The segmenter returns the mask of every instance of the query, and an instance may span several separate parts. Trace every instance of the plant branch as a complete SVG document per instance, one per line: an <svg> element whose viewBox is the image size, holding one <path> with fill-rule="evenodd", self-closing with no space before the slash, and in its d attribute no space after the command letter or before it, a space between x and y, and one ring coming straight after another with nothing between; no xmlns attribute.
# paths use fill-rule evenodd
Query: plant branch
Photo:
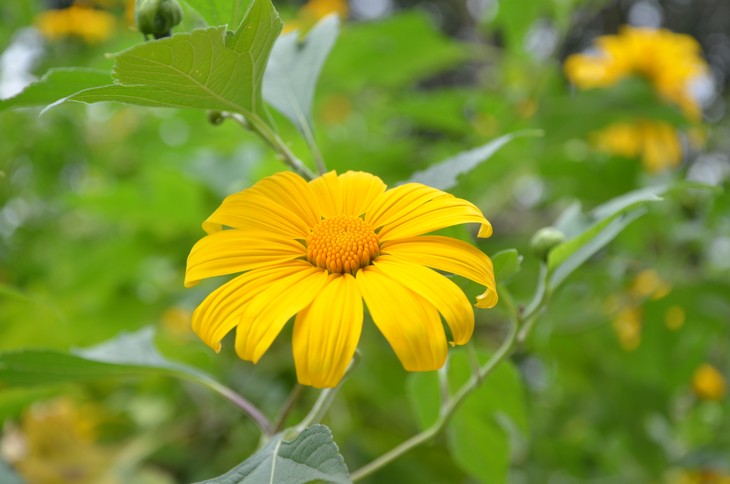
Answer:
<svg viewBox="0 0 730 484"><path fill-rule="evenodd" d="M282 430L287 418L302 394L304 386L298 383L297 383L292 390L281 410L279 414L272 425L271 432L272 435L277 433Z"/></svg>
<svg viewBox="0 0 730 484"><path fill-rule="evenodd" d="M272 425L267 418L257 407L242 396L224 385L214 380L207 378L195 379L200 383L207 386L221 395L247 414L259 427L263 434L268 434Z"/></svg>
<svg viewBox="0 0 730 484"><path fill-rule="evenodd" d="M280 137L265 123L261 119L254 115L247 118L238 113L222 112L220 116L233 120L246 129L251 131L257 134L265 141L279 154L283 161L291 167L296 172L309 181L317 176L309 169L288 147Z"/></svg>

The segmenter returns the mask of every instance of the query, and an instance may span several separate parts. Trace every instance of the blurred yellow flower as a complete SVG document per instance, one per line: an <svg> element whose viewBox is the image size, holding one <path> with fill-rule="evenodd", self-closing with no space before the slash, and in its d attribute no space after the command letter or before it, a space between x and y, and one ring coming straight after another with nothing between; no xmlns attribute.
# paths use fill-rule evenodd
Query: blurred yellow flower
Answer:
<svg viewBox="0 0 730 484"><path fill-rule="evenodd" d="M74 5L68 8L48 10L41 13L35 18L35 24L44 37L50 40L55 40L68 37L78 37L90 44L99 43L109 38L113 33L116 27L116 20L114 16L101 10Z"/></svg>
<svg viewBox="0 0 730 484"><path fill-rule="evenodd" d="M337 14L342 21L347 17L349 10L348 4L346 0L310 0L300 8L295 19L286 22L283 29L284 33L296 30L299 30L304 32L312 28L318 21L331 14Z"/></svg>
<svg viewBox="0 0 730 484"><path fill-rule="evenodd" d="M317 387L333 387L341 380L356 349L361 333L364 300L374 321L407 370L414 371L438 370L445 362L448 344L439 312L448 324L452 344L466 344L474 330L474 312L466 297L455 283L432 269L454 273L473 280L486 287L485 293L477 297L476 307L489 308L498 303L492 263L488 256L468 243L444 236L423 235L446 227L469 223L480 224L479 237L489 237L493 230L479 209L469 202L423 184L408 183L389 190L379 178L368 173L350 171L341 175L330 172L309 182L292 172L283 172L261 180L252 187L227 197L219 208L202 224L207 235L193 247L188 258L185 283L188 288L205 278L244 272L209 295L193 313L193 329L204 342L218 352L222 338L236 327L235 348L240 358L257 363L290 318L294 315L293 352L299 382Z"/></svg>
<svg viewBox="0 0 730 484"><path fill-rule="evenodd" d="M644 269L636 276L631 287L630 292L631 296L637 299L649 298L652 300L657 300L666 297L671 291L671 285L660 276L656 270L652 269Z"/></svg>
<svg viewBox="0 0 730 484"><path fill-rule="evenodd" d="M580 89L602 88L609 87L630 76L637 75L646 78L664 100L679 107L690 121L700 121L701 108L691 93L692 82L708 73L708 66L701 56L699 43L692 37L662 29L636 28L624 25L618 34L599 37L595 42L595 52L571 55L565 61L564 70L568 79ZM598 149L623 156L641 158L647 170L653 173L679 165L682 157L681 143L677 131L671 124L647 119L634 122L623 122L614 124L594 135L594 141Z"/></svg>
<svg viewBox="0 0 730 484"><path fill-rule="evenodd" d="M8 462L30 483L58 484L109 483L115 482L108 472L112 463L112 453L95 444L97 437L95 431L98 424L98 411L93 407L77 405L66 399L60 399L47 403L34 405L24 415L20 426L7 432L3 437L3 453Z"/></svg>
<svg viewBox="0 0 730 484"><path fill-rule="evenodd" d="M675 331L681 328L684 324L686 320L686 315L685 311L682 307L674 305L669 308L668 309L665 314L665 324L668 329Z"/></svg>
<svg viewBox="0 0 730 484"><path fill-rule="evenodd" d="M633 306L621 309L613 321L613 327L618 337L622 348L627 351L631 351L637 348L641 341L642 315L642 308Z"/></svg>
<svg viewBox="0 0 730 484"><path fill-rule="evenodd" d="M726 381L723 375L712 365L705 363L696 369L693 375L692 384L695 393L700 399L713 400L722 400L726 393Z"/></svg>

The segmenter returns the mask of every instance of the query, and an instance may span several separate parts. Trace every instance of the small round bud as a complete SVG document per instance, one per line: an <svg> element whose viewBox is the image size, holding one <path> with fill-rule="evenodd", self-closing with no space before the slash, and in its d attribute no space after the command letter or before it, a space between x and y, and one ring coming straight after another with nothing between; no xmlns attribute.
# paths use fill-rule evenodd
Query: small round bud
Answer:
<svg viewBox="0 0 730 484"><path fill-rule="evenodd" d="M549 253L553 248L565 242L566 238L564 234L561 231L554 227L544 227L536 232L533 236L530 242L530 246L533 253L542 260L546 261Z"/></svg>
<svg viewBox="0 0 730 484"><path fill-rule="evenodd" d="M137 27L144 36L152 35L156 39L167 37L171 36L171 29L182 21L182 9L176 0L136 0L135 13L135 19Z"/></svg>
<svg viewBox="0 0 730 484"><path fill-rule="evenodd" d="M212 125L216 126L222 124L225 120L225 119L221 112L216 110L213 110L208 112L208 120Z"/></svg>

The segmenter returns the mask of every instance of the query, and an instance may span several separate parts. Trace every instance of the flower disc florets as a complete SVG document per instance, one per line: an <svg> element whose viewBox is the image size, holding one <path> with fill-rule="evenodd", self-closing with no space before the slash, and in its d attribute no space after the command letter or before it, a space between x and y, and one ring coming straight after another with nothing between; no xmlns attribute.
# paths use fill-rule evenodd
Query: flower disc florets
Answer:
<svg viewBox="0 0 730 484"><path fill-rule="evenodd" d="M306 241L307 249L307 258L314 265L327 270L331 273L349 273L354 275L357 271L371 263L373 259L380 254L379 240L371 224L366 223L361 217L342 215L321 220L313 229Z"/></svg>

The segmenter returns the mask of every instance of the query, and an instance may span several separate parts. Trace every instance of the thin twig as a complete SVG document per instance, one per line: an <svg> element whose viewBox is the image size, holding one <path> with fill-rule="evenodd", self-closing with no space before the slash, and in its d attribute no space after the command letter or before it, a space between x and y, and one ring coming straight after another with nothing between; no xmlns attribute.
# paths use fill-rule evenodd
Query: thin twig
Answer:
<svg viewBox="0 0 730 484"><path fill-rule="evenodd" d="M304 386L298 383L293 388L282 408L279 414L272 425L271 433L275 434L282 430L287 418L302 394Z"/></svg>

